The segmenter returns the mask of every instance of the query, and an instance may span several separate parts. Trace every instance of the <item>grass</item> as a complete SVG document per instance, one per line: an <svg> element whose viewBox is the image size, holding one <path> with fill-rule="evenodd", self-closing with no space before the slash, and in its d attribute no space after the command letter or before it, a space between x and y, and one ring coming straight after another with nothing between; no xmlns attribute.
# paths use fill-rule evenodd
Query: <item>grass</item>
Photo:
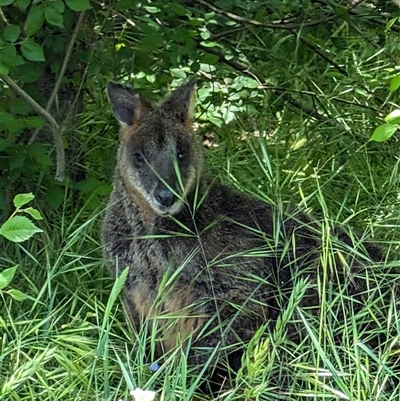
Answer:
<svg viewBox="0 0 400 401"><path fill-rule="evenodd" d="M329 276L331 269L342 269L346 254L350 245L336 244L331 233L331 226L344 223L350 234L352 225L361 227L363 235L378 243L387 255L387 261L379 264L370 262L363 277L370 291L362 304L348 299L345 283L336 287L323 280L314 283L305 276L297 278L288 302L284 304L275 328L271 330L267 324L260 328L246 348L243 364L231 388L221 395L221 399L282 400L396 400L400 391L399 342L400 322L398 301L393 290L398 279L389 267L395 267L400 226L392 200L397 197L397 181L393 171L398 169L398 162L375 169L374 152L362 147L352 153L351 161L343 158L336 151L345 141L342 136L330 141L331 151L324 159L318 156L320 149L314 146L303 146L294 150L290 142L283 142L291 128L283 127L267 140L261 135L256 137L242 130L241 141L221 130L215 137L219 145L208 157L210 169L232 184L264 200L276 204L278 210L287 211L297 207L312 213L318 221L318 234L323 242L319 264L324 277ZM125 276L113 281L106 273L98 238L98 226L103 213L103 206L90 213L84 205L79 211L67 208L48 217L42 226L44 233L23 244L3 244L0 256L1 269L19 263L18 275L9 286L26 292L33 299L18 303L5 293L0 293L0 399L13 401L82 400L100 399L105 400L130 399L129 390L138 387L157 391L161 400L177 399L184 400L200 399L205 397L197 393L199 383L207 373L207 366L194 373L186 363L186 349L178 345L156 372L151 371L152 355L158 340L156 332L150 330L158 318L149 320L138 333L126 319L119 296ZM298 305L311 285L316 286L320 297L321 312L317 315ZM374 336L384 339L380 347L372 347L369 340ZM299 337L296 341L288 336L290 324L295 327ZM274 121L265 121L260 132L264 132ZM309 133L318 132L318 126L310 125ZM68 190L65 204L74 199Z"/></svg>

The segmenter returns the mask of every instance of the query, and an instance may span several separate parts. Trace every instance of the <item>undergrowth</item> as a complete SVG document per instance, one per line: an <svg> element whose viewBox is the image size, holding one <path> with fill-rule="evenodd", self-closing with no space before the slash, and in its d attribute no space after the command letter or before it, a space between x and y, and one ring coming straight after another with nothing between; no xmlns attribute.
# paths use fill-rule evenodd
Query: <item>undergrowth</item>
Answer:
<svg viewBox="0 0 400 401"><path fill-rule="evenodd" d="M321 143L326 145L324 158L320 147L296 144L296 135L289 124L269 131L274 121L261 122L259 129L219 130L214 137L215 149L207 152L209 170L238 188L277 206L278 212L293 213L298 209L309 212L317 222L322 245L319 265L324 278L332 271L343 269L347 246L333 244L332 226L342 225L351 237L356 230L359 237L379 245L384 254L382 262L364 261L367 268L361 273L369 291L363 302L348 299L345 282L335 286L328 280L318 279L313 284L308 275L299 276L274 328L267 324L259 329L249 344L237 344L246 349L242 367L236 377L232 377L233 386L222 391L220 399L279 400L319 399L324 400L396 400L400 391L399 342L400 322L398 300L395 293L397 277L390 269L396 267L400 226L395 208L398 189L394 171L398 170L398 161L379 166L373 149L363 145L356 148L341 135L326 142L320 134ZM161 400L186 400L208 398L198 392L199 385L206 379L209 366L194 370L186 364L187 348L178 345L156 370L152 356L159 339L153 328L158 317L150 318L138 333L126 318L119 296L125 275L116 280L107 276L98 238L99 222L104 214L104 204L90 214L84 205L78 212L72 208L73 188L65 191L64 209L47 216L40 226L44 232L21 244L1 243L0 270L18 264L19 270L12 284L31 297L20 303L0 291L0 399L16 401L31 400L106 400L129 399L129 390L138 387L156 391ZM311 285L318 289L320 300L320 313L316 315L298 305ZM296 328L299 337L294 340L288 336L288 324ZM318 133L320 127L309 124L309 134ZM379 338L379 345L372 342Z"/></svg>

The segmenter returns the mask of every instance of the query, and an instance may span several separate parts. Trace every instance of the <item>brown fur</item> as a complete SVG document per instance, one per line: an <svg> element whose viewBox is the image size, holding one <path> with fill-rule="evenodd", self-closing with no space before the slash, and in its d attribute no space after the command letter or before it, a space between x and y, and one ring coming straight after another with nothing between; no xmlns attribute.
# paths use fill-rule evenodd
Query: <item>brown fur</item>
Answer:
<svg viewBox="0 0 400 401"><path fill-rule="evenodd" d="M192 119L190 111L194 88L194 82L189 82L179 88L158 107L146 103L121 84L110 83L108 93L114 112L122 127L113 190L102 226L101 238L111 275L116 276L124 267L130 267L125 289L125 300L133 321L138 328L148 319L157 319L164 351L170 350L178 342L193 333L193 345L208 348L208 352L190 352L190 363L203 366L214 348L249 340L258 328L268 320L275 321L290 294L293 279L300 272L305 277L315 278L319 274L321 246L319 231L306 215L286 216L279 215L273 206L261 202L208 178L203 172L202 148L189 128ZM318 292L311 288L302 301L303 306L319 305ZM334 271L324 280L335 280L338 275L346 281L349 272ZM354 255L348 255L350 266ZM177 177L177 165L181 179ZM363 264L357 261L358 269ZM177 196L172 200L171 193Z"/></svg>

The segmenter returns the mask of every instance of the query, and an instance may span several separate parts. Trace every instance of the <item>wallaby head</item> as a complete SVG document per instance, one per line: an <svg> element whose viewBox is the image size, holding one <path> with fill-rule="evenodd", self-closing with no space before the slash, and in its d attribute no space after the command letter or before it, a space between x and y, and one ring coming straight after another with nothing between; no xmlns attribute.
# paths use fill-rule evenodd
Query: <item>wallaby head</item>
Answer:
<svg viewBox="0 0 400 401"><path fill-rule="evenodd" d="M117 169L135 202L141 205L146 205L158 215L175 214L180 211L187 195L194 188L201 173L203 161L201 145L199 145L191 128L193 120L192 108L194 101L195 83L193 79L177 89L159 105L155 105L135 94L130 87L114 82L108 84L107 91L113 112L120 123L121 127Z"/></svg>

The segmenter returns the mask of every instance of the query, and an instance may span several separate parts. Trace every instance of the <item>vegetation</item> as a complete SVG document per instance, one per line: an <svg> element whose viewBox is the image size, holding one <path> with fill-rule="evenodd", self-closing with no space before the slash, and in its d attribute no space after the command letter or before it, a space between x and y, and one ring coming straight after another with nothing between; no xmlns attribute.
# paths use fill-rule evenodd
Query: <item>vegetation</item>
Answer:
<svg viewBox="0 0 400 401"><path fill-rule="evenodd" d="M302 321L297 323L305 338L299 345L286 338L285 329L308 283L299 279L279 324L271 334L263 327L248 347L244 363L233 387L221 398L269 400L337 399L352 400L396 400L400 391L399 342L400 320L395 290L398 279L389 269L398 263L400 230L399 209L399 167L400 9L395 1L284 1L200 0L164 1L0 0L0 214L0 400L43 400L129 399L129 391L138 387L157 391L161 399L191 399L206 369L194 374L185 364L185 351L179 347L156 372L144 349L157 339L144 328L139 334L126 322L118 296L125 276L114 282L105 271L98 239L98 228L110 188L118 132L103 90L109 78L131 83L135 90L157 100L194 73L198 78L197 132L207 148L207 169L219 178L284 210L303 209L321 221L321 237L326 245L320 263L326 267L332 256L329 228L338 224L381 246L386 256L380 266L371 266L368 280L386 308L371 299L357 314L351 310L343 311L344 299L340 291L321 287L321 304L327 307L320 319L311 319L302 311ZM10 222L18 216L31 222L23 237L14 236L24 227L10 228ZM379 332L387 339L380 347L370 347L368 337ZM364 329L373 320L374 333Z"/></svg>

